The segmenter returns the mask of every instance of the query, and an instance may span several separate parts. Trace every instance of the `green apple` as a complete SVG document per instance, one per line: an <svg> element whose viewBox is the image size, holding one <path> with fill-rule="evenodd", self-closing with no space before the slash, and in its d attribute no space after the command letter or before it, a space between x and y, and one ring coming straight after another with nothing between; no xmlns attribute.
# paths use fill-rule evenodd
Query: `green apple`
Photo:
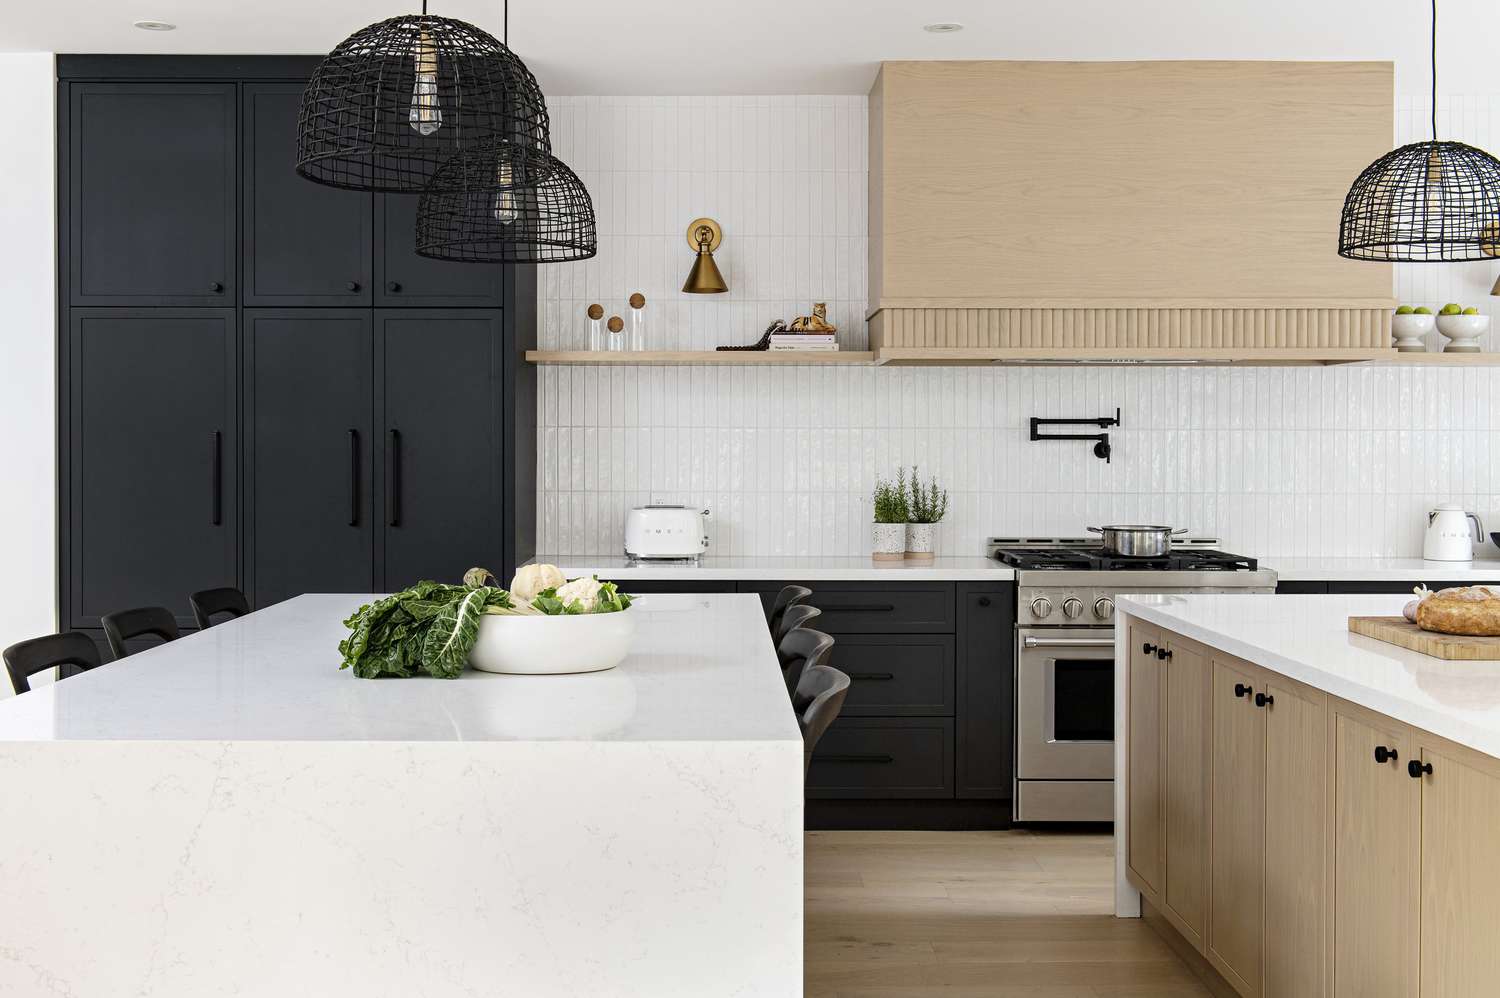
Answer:
<svg viewBox="0 0 1500 998"><path fill-rule="evenodd" d="M1414 314L1425 315L1431 315L1432 313L1431 309L1425 306L1419 306L1414 309Z"/></svg>
<svg viewBox="0 0 1500 998"><path fill-rule="evenodd" d="M1401 305L1396 310L1395 314L1400 315L1406 315L1413 314L1414 310L1412 306L1406 305Z"/></svg>
<svg viewBox="0 0 1500 998"><path fill-rule="evenodd" d="M1479 315L1479 310L1475 307L1469 307L1462 310L1462 315Z"/></svg>
<svg viewBox="0 0 1500 998"><path fill-rule="evenodd" d="M1462 310L1458 304L1454 303L1447 304L1441 309L1440 314L1445 315L1454 315L1461 314Z"/></svg>

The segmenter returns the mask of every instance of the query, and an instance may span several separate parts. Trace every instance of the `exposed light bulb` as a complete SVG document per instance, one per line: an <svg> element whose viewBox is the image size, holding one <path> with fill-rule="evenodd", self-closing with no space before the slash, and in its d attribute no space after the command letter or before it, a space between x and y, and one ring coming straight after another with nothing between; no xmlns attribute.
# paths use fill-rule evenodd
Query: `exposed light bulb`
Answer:
<svg viewBox="0 0 1500 998"><path fill-rule="evenodd" d="M513 175L509 161L501 161L497 166L495 181L499 190L494 200L493 209L493 217L499 224L508 225L516 221L519 215L513 191Z"/></svg>
<svg viewBox="0 0 1500 998"><path fill-rule="evenodd" d="M415 81L409 115L409 122L412 128L424 137L433 135L441 127L442 115L438 100L438 58L437 51L430 34L425 30L420 33L414 58L415 64Z"/></svg>

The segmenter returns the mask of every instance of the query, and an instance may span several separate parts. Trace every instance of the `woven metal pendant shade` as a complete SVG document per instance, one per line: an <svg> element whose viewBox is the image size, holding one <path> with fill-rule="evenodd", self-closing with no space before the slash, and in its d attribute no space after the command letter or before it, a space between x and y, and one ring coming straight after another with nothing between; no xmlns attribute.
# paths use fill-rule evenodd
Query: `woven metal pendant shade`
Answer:
<svg viewBox="0 0 1500 998"><path fill-rule="evenodd" d="M1492 260L1500 253L1500 162L1484 151L1457 141L1413 143L1394 150L1368 166L1356 179L1345 200L1340 225L1339 254L1352 259L1382 261L1437 262Z"/></svg>
<svg viewBox="0 0 1500 998"><path fill-rule="evenodd" d="M571 169L551 155L505 142L484 148L462 150L445 163L422 194L417 210L416 243L418 255L436 259L469 262L530 263L564 262L592 258L597 252L596 222L590 195Z"/></svg>
<svg viewBox="0 0 1500 998"><path fill-rule="evenodd" d="M297 172L307 179L338 188L417 194L459 150L503 141L543 153L550 152L550 125L543 96L533 74L502 42L472 24L425 14L396 17L362 29L341 43L320 64L304 92L299 118Z"/></svg>

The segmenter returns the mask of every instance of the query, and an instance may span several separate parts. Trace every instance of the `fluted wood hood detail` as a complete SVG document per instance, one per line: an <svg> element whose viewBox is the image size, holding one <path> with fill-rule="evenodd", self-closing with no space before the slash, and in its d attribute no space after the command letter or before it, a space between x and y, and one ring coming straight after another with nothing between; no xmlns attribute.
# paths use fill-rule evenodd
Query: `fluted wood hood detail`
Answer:
<svg viewBox="0 0 1500 998"><path fill-rule="evenodd" d="M872 348L1089 350L1176 348L1340 352L1390 346L1391 267L1340 259L1334 244L1343 193L1362 165L1389 147L1393 130L1393 72L1391 63L1247 62L973 62L885 62L870 98L870 327Z"/></svg>

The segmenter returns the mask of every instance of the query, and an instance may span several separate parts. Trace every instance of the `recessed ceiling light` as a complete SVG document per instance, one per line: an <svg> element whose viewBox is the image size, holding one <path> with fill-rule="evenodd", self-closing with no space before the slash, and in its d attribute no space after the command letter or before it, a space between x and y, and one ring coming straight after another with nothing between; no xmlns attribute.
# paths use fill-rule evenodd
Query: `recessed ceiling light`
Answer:
<svg viewBox="0 0 1500 998"><path fill-rule="evenodd" d="M162 32L175 30L176 26L175 24L157 20L140 20L132 23L134 27L142 30Z"/></svg>
<svg viewBox="0 0 1500 998"><path fill-rule="evenodd" d="M924 25L922 30L932 33L951 33L961 31L964 27L961 23L953 22L937 22Z"/></svg>

